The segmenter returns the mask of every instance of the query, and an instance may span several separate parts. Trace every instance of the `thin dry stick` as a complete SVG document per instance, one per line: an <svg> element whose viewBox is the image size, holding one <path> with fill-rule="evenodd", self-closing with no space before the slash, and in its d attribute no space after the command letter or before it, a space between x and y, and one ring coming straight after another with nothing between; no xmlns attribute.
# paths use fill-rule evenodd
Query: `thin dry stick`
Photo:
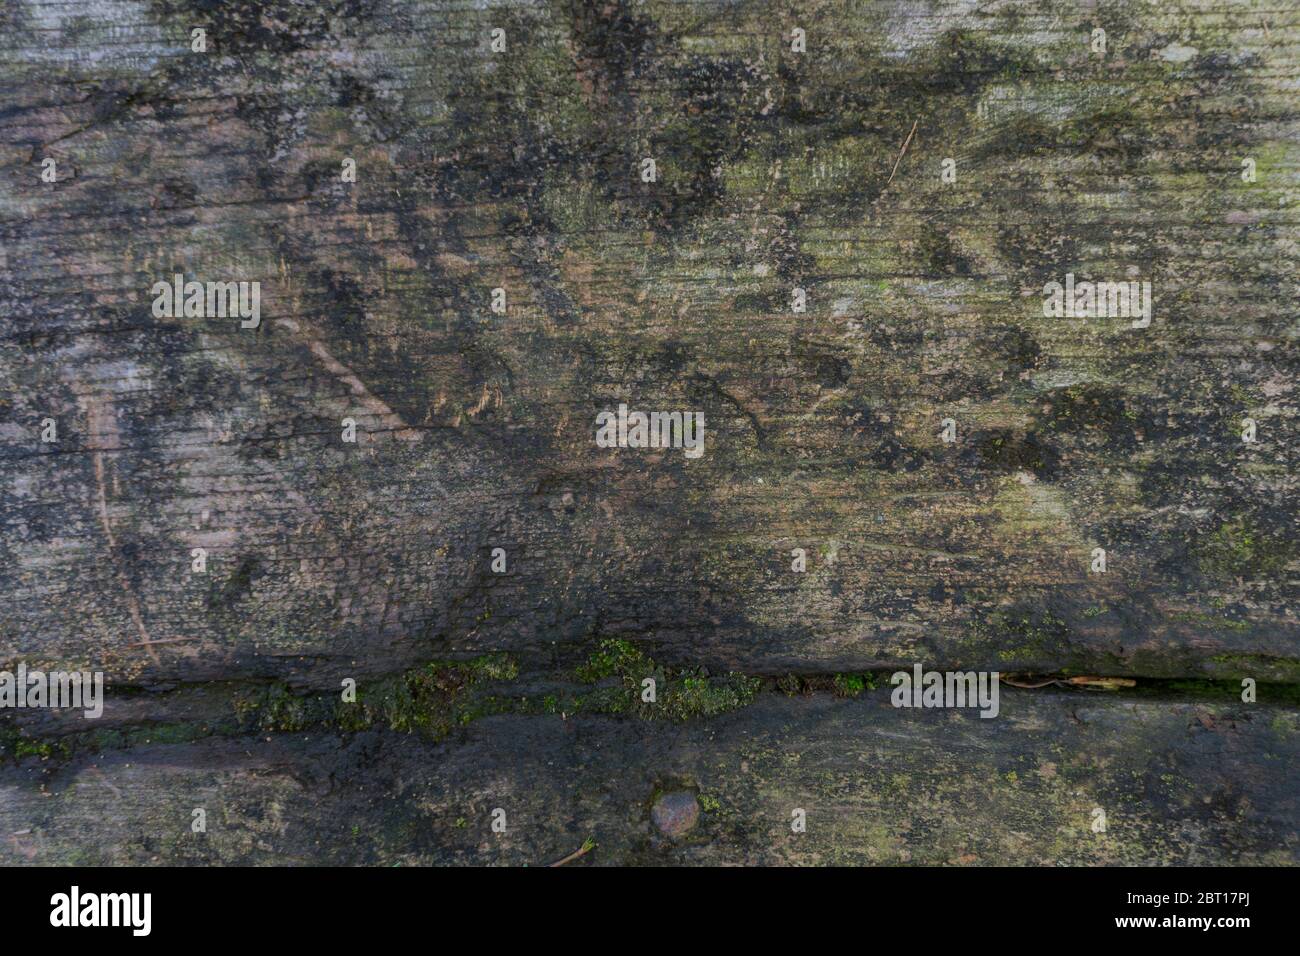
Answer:
<svg viewBox="0 0 1300 956"><path fill-rule="evenodd" d="M1057 679L1050 679L1041 683L1031 684L1020 683L1004 676L1000 678L1002 682L1014 687L1025 689L1036 689L1061 682Z"/></svg>
<svg viewBox="0 0 1300 956"><path fill-rule="evenodd" d="M166 644L196 640L196 637L177 637L179 638L160 639L147 641L137 642L125 645L127 647L133 647L148 646L162 644Z"/></svg>
<svg viewBox="0 0 1300 956"><path fill-rule="evenodd" d="M913 125L902 147L900 154L895 163L887 184L888 185L892 182L900 163L908 148L919 123L919 119L914 121Z"/></svg>
<svg viewBox="0 0 1300 956"><path fill-rule="evenodd" d="M591 839L587 839L580 848L562 859L549 865L551 867L558 867L577 859L583 856L596 846L595 842Z"/></svg>

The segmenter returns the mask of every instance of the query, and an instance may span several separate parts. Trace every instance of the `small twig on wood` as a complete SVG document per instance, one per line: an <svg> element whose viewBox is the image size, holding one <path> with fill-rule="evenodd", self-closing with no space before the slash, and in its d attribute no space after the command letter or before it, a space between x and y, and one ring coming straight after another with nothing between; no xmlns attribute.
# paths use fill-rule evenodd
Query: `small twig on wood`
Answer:
<svg viewBox="0 0 1300 956"><path fill-rule="evenodd" d="M193 637L179 637L177 638L161 639L137 642L125 645L127 647L135 647L191 641L199 638Z"/></svg>
<svg viewBox="0 0 1300 956"><path fill-rule="evenodd" d="M1053 684L1065 687L1084 687L1088 689L1113 690L1136 687L1136 681L1128 678L1082 676L1072 677L1063 679L1053 678L1034 684L1021 683L1004 676L1000 678L1002 682L1014 687L1026 689L1037 689Z"/></svg>
<svg viewBox="0 0 1300 956"><path fill-rule="evenodd" d="M1072 686L1082 686L1090 689L1113 690L1132 687L1136 687L1136 681L1128 678L1109 677L1080 676L1068 678L1065 683Z"/></svg>
<svg viewBox="0 0 1300 956"><path fill-rule="evenodd" d="M1001 681L1011 686L1024 689L1035 689L1054 684L1058 684L1061 682L1056 679L1051 679L1035 684L1020 683L1002 675Z"/></svg>
<svg viewBox="0 0 1300 956"><path fill-rule="evenodd" d="M887 184L888 185L892 182L900 163L908 148L919 123L919 119L914 121L913 125L901 149L900 154L895 163Z"/></svg>
<svg viewBox="0 0 1300 956"><path fill-rule="evenodd" d="M596 844L593 839L587 838L579 849L558 861L549 865L551 867L558 867L577 859L583 856L595 848Z"/></svg>

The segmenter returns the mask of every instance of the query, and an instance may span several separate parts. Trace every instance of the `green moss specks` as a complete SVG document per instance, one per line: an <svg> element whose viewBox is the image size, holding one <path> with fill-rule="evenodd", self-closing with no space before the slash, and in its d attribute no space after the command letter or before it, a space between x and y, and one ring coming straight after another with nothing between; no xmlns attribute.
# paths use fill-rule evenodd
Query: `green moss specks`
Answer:
<svg viewBox="0 0 1300 956"><path fill-rule="evenodd" d="M1169 616L1171 620L1193 624L1206 628L1242 632L1250 631L1250 622L1194 611L1173 613Z"/></svg>
<svg viewBox="0 0 1300 956"><path fill-rule="evenodd" d="M1292 557L1295 547L1292 542L1265 533L1245 518L1238 517L1225 522L1212 532L1201 539L1196 549L1198 564L1202 571L1208 575L1219 578L1251 577L1276 573L1282 570Z"/></svg>
<svg viewBox="0 0 1300 956"><path fill-rule="evenodd" d="M993 429L976 434L973 440L980 456L984 462L1006 471L1028 470L1041 477L1049 477L1055 474L1059 463L1059 456L1052 448L1042 442L1035 434L1003 429Z"/></svg>
<svg viewBox="0 0 1300 956"><path fill-rule="evenodd" d="M999 659L1007 662L1032 659L1066 643L1069 636L1067 623L1050 611L1023 606L994 612L981 621L971 624L970 636L982 645L996 645Z"/></svg>
<svg viewBox="0 0 1300 956"><path fill-rule="evenodd" d="M616 682L566 699L557 706L570 712L630 714L647 719L685 720L713 716L743 707L751 703L761 687L761 680L734 673L716 679L700 668L674 669L661 667L626 640L603 640L585 664L577 669L577 678L587 683ZM646 679L654 680L652 701L649 686L645 684Z"/></svg>
<svg viewBox="0 0 1300 956"><path fill-rule="evenodd" d="M1040 416L1042 427L1053 434L1073 436L1077 441L1100 442L1117 450L1130 451L1137 445L1139 431L1150 431L1150 422L1131 403L1121 390L1097 384L1076 384L1047 392Z"/></svg>

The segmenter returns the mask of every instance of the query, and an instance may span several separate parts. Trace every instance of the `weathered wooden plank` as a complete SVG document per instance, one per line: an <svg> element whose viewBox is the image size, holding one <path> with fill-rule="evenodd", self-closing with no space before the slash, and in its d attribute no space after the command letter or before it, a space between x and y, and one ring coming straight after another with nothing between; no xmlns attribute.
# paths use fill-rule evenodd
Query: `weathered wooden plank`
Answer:
<svg viewBox="0 0 1300 956"><path fill-rule="evenodd" d="M193 17L128 6L79 32L57 6L15 7L6 26L6 75L37 79L5 115L8 411L5 599L9 653L81 660L108 653L121 675L229 676L233 669L280 671L298 653L385 670L421 657L431 639L444 651L583 639L595 629L645 634L667 655L770 672L998 656L1013 666L1294 678L1294 483L1286 445L1294 422L1293 123L1286 108L1296 17L1272 10L1234 22L1213 5L1184 7L1197 49L1172 41L1170 15L1139 7L1110 10L1108 55L1088 52L1087 24L1013 5L991 12L937 5L926 18L832 6L804 12L815 37L806 55L789 54L766 5L490 10L438 4L319 18L285 6L267 29L245 12L213 25L207 55L178 45ZM1155 276L1159 315L1151 328L1042 318L1037 286L1066 270ZM701 462L593 448L593 413L618 402L704 410L711 446ZM222 321L154 320L147 287L175 270L265 283L267 321L252 333ZM496 544L515 552L513 579L484 589L483 554ZM483 32L501 19L515 38L505 55L488 54ZM664 176L651 186L634 175L641 152L658 154ZM1252 414L1264 424L1258 445L1242 446L1236 420ZM1264 175L1248 186L1236 175L1242 154L1256 154ZM213 553L208 579L185 570L194 546ZM125 38L152 57L146 65L109 54ZM362 422L356 449L337 441L340 418ZM1110 550L1109 577L1087 574L1095 546ZM940 182L939 153L959 158L958 184ZM814 555L805 577L787 571L793 546ZM489 288L510 290L506 317L487 311ZM808 314L788 314L789 289L810 290ZM37 423L59 418L60 443L41 446ZM45 155L64 160L55 185L36 176ZM358 184L337 181L342 155L361 163ZM956 447L937 441L943 416L960 421ZM154 662L141 642L182 637ZM897 151L911 120L920 130L900 163Z"/></svg>
<svg viewBox="0 0 1300 956"><path fill-rule="evenodd" d="M474 742L508 730L548 754L560 745L544 699L623 715L581 725L641 766L607 813L626 814L677 743L731 733L681 764L698 781L711 760L733 772L747 732L777 742L817 713L779 753L819 753L856 802L834 831L850 860L887 859L901 845L862 829L858 810L885 813L889 834L909 829L877 777L855 777L860 710L824 701L787 705L724 670L828 688L832 676L912 666L1169 679L1300 681L1296 437L1297 12L1267 3L1103 3L1062 10L1036 2L475 2L400 0L190 4L13 0L0 9L0 664L103 669L112 690L97 732L62 714L24 712L0 717L0 757L35 753L76 781L110 735L197 774L189 784L103 758L130 804L116 814L140 834L193 784L277 805L323 758L277 735L306 728L325 746L358 729L328 703L349 676L426 729L482 713L444 707L482 663L437 669L436 703L404 697L428 661L510 654L486 736L438 752L452 773L439 819L498 764ZM1271 779L1234 787L1177 727L1199 705L1093 704L1119 766L1135 768L1147 745L1119 728L1132 715L1181 772L1194 764L1214 809L1188 810L1169 787L1123 848L1060 842L1076 818L1045 789L1022 831L1007 827L1015 786L915 839L914 859L947 860L960 823L1003 827L972 853L1021 861L1291 860L1295 806ZM680 732L628 723L637 702L596 700L572 670L609 645L653 656L684 718L751 706ZM619 407L704 414L705 453L598 447L596 415ZM179 272L196 281L260 282L260 322L155 314L153 285ZM1045 315L1045 284L1087 280L1151 282L1152 322ZM834 860L834 842L778 851L751 833L776 804L732 783L741 816L690 859ZM320 858L303 835L350 809L330 801L294 829L212 849L215 859ZM1005 754L1045 754L1076 734L1050 702L1043 737L997 720L960 724ZM561 851L576 817L558 809L590 792L554 777L536 798L549 821L510 861ZM1244 716L1243 767L1290 766L1287 705L1270 703L1270 731ZM240 739L255 724L294 770L253 783ZM40 854L70 860L82 783ZM767 795L813 786L783 762L761 778ZM22 830L36 798L15 782L0 808ZM451 861L468 850L440 831L421 858ZM1203 854L1173 820L1218 827ZM161 725L188 743L155 752L140 742ZM1130 780L1104 776L1098 793L1131 804ZM955 754L955 731L941 721L923 726ZM398 851L377 844L343 857L388 860ZM396 762L425 759L384 738ZM691 696L705 667L715 696ZM639 858L625 833L612 858Z"/></svg>
<svg viewBox="0 0 1300 956"><path fill-rule="evenodd" d="M983 720L974 713L894 709L884 688L853 700L765 695L749 709L689 725L651 724L600 717L488 717L474 723L459 740L431 748L417 736L371 732L341 741L315 733L149 745L81 760L44 775L36 767L0 769L0 857L6 864L133 863L546 864L562 858L591 837L598 845L583 864L936 864L1294 864L1297 852L1296 711L1228 702L1124 701L1102 695L1005 691L998 720ZM701 809L697 825L674 841L659 833L649 814L657 793L691 792ZM195 808L206 809L206 833L192 832ZM505 832L492 831L492 812L505 810ZM792 832L795 809L805 810L806 831Z"/></svg>

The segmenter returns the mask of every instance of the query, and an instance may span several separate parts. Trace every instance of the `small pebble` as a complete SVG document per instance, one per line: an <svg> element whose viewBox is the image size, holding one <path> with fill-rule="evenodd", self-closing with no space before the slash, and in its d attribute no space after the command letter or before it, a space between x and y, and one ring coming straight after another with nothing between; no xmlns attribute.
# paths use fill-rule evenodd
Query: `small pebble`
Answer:
<svg viewBox="0 0 1300 956"><path fill-rule="evenodd" d="M686 835L697 824L700 810L695 795L687 791L663 793L655 802L651 811L652 820L659 831L670 838L678 839Z"/></svg>

